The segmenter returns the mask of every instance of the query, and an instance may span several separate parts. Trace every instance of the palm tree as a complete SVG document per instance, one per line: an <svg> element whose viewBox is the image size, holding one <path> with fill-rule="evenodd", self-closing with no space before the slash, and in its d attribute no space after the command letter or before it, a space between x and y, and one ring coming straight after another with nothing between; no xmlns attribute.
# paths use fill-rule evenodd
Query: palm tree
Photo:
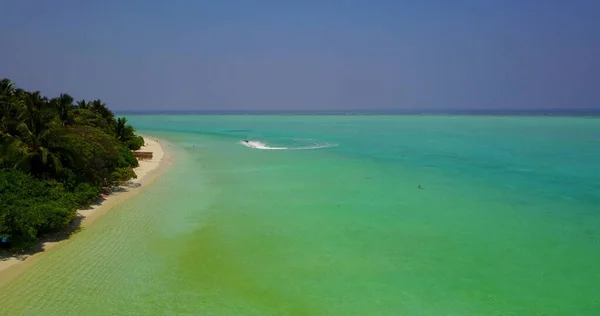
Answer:
<svg viewBox="0 0 600 316"><path fill-rule="evenodd" d="M83 109L88 109L89 107L89 103L87 102L83 99L76 102L78 108Z"/></svg>
<svg viewBox="0 0 600 316"><path fill-rule="evenodd" d="M0 80L0 98L2 98L10 96L15 92L15 87L14 83L10 80L6 78ZM2 99L0 99L0 100L4 100Z"/></svg>
<svg viewBox="0 0 600 316"><path fill-rule="evenodd" d="M11 134L11 132L15 132L14 128L17 124L16 120L19 115L19 107L15 95L16 90L13 82L7 79L2 79L0 82L0 133L6 133Z"/></svg>
<svg viewBox="0 0 600 316"><path fill-rule="evenodd" d="M100 113L101 111L104 107L104 103L99 99L95 100L90 102L90 108L93 112Z"/></svg>
<svg viewBox="0 0 600 316"><path fill-rule="evenodd" d="M18 161L23 152L20 141L17 139L6 134L4 135L0 135L0 169L13 167L16 161Z"/></svg>
<svg viewBox="0 0 600 316"><path fill-rule="evenodd" d="M98 114L106 120L106 121L110 123L115 120L114 119L114 114L107 108L105 103L98 99L91 102L90 108L93 112Z"/></svg>
<svg viewBox="0 0 600 316"><path fill-rule="evenodd" d="M115 130L117 138L122 141L126 140L129 135L128 136L127 124L127 120L124 116L123 118L117 118L117 122Z"/></svg>
<svg viewBox="0 0 600 316"><path fill-rule="evenodd" d="M62 165L60 161L60 156L56 154L49 149L49 141L52 135L52 131L48 126L44 126L46 122L37 121L37 117L29 121L33 122L33 126L29 126L24 123L19 125L19 129L24 147L25 155L15 164L15 168L46 176L48 171L52 171L55 175L58 173Z"/></svg>
<svg viewBox="0 0 600 316"><path fill-rule="evenodd" d="M51 146L53 137L53 129L56 122L56 118L55 114L49 106L49 101L45 98L41 97L39 92L29 93L27 92L21 95L21 102L23 109L18 118L19 123L16 128L23 154L14 166L15 168L23 170L46 177L52 172L56 175L62 166L59 155L51 150Z"/></svg>
<svg viewBox="0 0 600 316"><path fill-rule="evenodd" d="M73 113L74 106L73 105L74 98L67 94L61 94L59 97L51 100L51 103L58 113L59 118L62 126L70 125L74 124Z"/></svg>
<svg viewBox="0 0 600 316"><path fill-rule="evenodd" d="M4 116L9 115L11 102L14 95L15 89L14 83L8 79L2 79L0 82L0 118L4 118Z"/></svg>

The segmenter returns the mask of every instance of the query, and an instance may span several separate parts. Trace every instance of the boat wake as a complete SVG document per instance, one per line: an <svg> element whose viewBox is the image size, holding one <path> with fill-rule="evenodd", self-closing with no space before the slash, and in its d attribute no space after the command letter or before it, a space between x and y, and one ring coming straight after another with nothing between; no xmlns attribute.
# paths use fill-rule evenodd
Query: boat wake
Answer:
<svg viewBox="0 0 600 316"><path fill-rule="evenodd" d="M288 147L270 146L265 143L258 141L244 141L244 140L239 143L247 147L255 149L268 150L303 150L320 149L334 147L337 145L325 143L309 145L309 146Z"/></svg>

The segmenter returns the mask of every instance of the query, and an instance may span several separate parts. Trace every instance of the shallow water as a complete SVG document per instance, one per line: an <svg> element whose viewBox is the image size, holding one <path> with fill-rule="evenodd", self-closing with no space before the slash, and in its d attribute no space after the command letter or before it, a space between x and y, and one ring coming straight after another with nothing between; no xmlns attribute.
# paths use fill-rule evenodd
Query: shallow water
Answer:
<svg viewBox="0 0 600 316"><path fill-rule="evenodd" d="M40 258L20 276L0 289L1 315L493 315L600 315L600 163L600 118L455 116L130 116L130 120L140 131L167 140L176 156L174 165L145 191L106 214L83 232Z"/></svg>

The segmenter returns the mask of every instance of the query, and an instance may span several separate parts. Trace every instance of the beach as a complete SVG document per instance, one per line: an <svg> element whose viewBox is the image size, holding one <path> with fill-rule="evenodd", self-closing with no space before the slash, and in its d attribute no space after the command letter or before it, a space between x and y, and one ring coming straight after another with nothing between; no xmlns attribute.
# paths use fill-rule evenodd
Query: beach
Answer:
<svg viewBox="0 0 600 316"><path fill-rule="evenodd" d="M138 194L149 185L171 165L171 157L169 153L166 153L160 140L155 139L150 136L144 135L145 145L138 150L141 152L152 152L152 159L140 159L138 168L133 169L138 177L128 181L117 189L107 195L101 195L99 202L86 209L78 210L73 224L78 227L68 227L67 230L80 230L89 227L96 219L105 214L117 205L130 198ZM19 267L32 262L37 258L47 253L51 249L72 238L77 238L76 234L68 234L69 236L63 237L67 232L60 232L51 236L46 236L42 237L40 243L33 249L24 253L0 259L0 284L12 278L22 270Z"/></svg>

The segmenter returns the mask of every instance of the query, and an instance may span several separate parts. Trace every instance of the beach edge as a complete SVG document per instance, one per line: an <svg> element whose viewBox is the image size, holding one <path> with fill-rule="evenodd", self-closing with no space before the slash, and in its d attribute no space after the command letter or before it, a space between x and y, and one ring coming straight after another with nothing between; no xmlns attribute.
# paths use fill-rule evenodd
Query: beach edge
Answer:
<svg viewBox="0 0 600 316"><path fill-rule="evenodd" d="M144 189L151 184L171 166L174 156L172 152L166 152L164 146L165 142L150 135L143 135L145 144L139 151L148 152L152 152L153 157L149 160L139 160L139 166L134 169L137 179L131 179L121 186L119 190L103 198L101 202L84 209L77 210L76 220L80 222L75 232L69 233L70 226L64 229L66 230L57 233L57 235L63 234L68 236L58 241L43 237L34 249L23 254L17 254L0 259L0 285L4 284L19 274L24 268L55 247L60 245L73 238L76 238L77 233L91 225L95 220L108 212L114 207L126 201L144 191Z"/></svg>

